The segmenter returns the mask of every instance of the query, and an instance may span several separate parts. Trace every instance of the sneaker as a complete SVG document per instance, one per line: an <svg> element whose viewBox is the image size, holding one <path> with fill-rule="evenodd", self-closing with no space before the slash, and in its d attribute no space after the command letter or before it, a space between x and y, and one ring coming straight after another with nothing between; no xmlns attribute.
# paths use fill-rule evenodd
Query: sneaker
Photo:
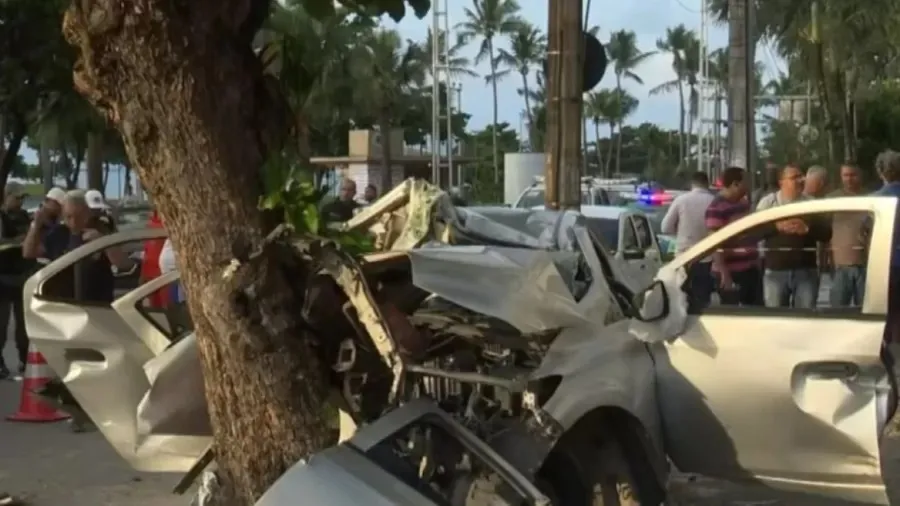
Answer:
<svg viewBox="0 0 900 506"><path fill-rule="evenodd" d="M14 497L7 493L0 493L0 506L14 506L20 503L18 499Z"/></svg>
<svg viewBox="0 0 900 506"><path fill-rule="evenodd" d="M1 364L0 365L0 380L4 380L9 378L11 374L9 370L5 365ZM2 494L0 494L0 499L2 499ZM3 502L0 502L0 506L2 506Z"/></svg>

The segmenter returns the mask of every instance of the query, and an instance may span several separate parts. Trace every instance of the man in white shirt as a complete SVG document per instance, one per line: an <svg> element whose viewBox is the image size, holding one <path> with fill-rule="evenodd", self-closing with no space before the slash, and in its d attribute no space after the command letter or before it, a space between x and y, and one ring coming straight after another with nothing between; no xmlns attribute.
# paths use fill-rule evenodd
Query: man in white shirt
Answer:
<svg viewBox="0 0 900 506"><path fill-rule="evenodd" d="M661 232L668 235L674 235L676 239L676 255L680 254L706 237L708 233L705 217L707 209L715 196L709 189L709 179L706 173L696 171L691 178L691 191L675 198L662 221ZM688 271L687 289L690 303L689 310L697 311L709 305L714 285L711 269L710 258L705 258L689 266Z"/></svg>

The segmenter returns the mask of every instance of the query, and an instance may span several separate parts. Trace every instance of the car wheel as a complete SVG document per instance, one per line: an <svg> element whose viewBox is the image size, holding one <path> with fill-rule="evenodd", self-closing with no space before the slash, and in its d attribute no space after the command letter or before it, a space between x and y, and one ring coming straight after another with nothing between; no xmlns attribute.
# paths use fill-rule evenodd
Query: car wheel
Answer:
<svg viewBox="0 0 900 506"><path fill-rule="evenodd" d="M536 485L550 500L551 506L641 506L631 477L630 466L616 441L605 441L600 448L577 440L561 441L545 461L537 476Z"/></svg>

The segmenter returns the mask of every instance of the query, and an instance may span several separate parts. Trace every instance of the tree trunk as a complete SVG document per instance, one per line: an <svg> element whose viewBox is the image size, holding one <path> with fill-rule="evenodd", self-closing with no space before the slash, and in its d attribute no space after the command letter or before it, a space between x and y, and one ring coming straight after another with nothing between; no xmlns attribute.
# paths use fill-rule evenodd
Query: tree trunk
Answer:
<svg viewBox="0 0 900 506"><path fill-rule="evenodd" d="M494 48L492 38L487 39L490 61L490 70L493 98L493 116L492 139L492 154L494 178L494 183L500 183L499 157L498 136L497 126L498 120L498 95L496 73L496 64L494 56Z"/></svg>
<svg viewBox="0 0 900 506"><path fill-rule="evenodd" d="M134 187L131 183L131 167L130 162L126 159L123 164L124 168L123 184L123 188L130 188L134 191Z"/></svg>
<svg viewBox="0 0 900 506"><path fill-rule="evenodd" d="M606 163L606 176L608 179L611 175L610 172L613 156L613 150L616 142L615 133L616 125L615 121L610 121L609 126L610 135Z"/></svg>
<svg viewBox="0 0 900 506"><path fill-rule="evenodd" d="M622 98L623 90L621 84L621 76L616 73L616 82L617 98L619 105L617 123L618 135L616 139L616 162L615 166L617 175L621 172L621 149L622 137L621 135L624 118L623 116L624 110L622 106L623 104L623 96Z"/></svg>
<svg viewBox="0 0 900 506"><path fill-rule="evenodd" d="M680 169L685 159L685 120L686 112L685 101L682 82L679 76L677 83L677 88L679 96L679 160L678 164Z"/></svg>
<svg viewBox="0 0 900 506"><path fill-rule="evenodd" d="M382 154L381 186L379 194L383 195L390 191L393 187L392 169L393 159L391 136L391 121L389 109L383 109L380 114L378 123L381 134ZM433 183L440 186L440 171L438 174L439 180Z"/></svg>
<svg viewBox="0 0 900 506"><path fill-rule="evenodd" d="M76 188L85 154L85 148L76 142L74 153L70 156L66 147L64 144L60 146L60 158L59 162L63 169L67 189L71 189Z"/></svg>
<svg viewBox="0 0 900 506"><path fill-rule="evenodd" d="M2 146L4 139L0 137L0 149L2 149L2 160L0 160L0 194L5 186L18 158L19 151L26 134L26 127L23 121L13 121L12 130L9 143L4 149Z"/></svg>
<svg viewBox="0 0 900 506"><path fill-rule="evenodd" d="M523 84L523 92L526 110L526 115L528 122L528 131L529 150L533 153L535 150L534 119L530 101L530 96L527 73L521 73Z"/></svg>
<svg viewBox="0 0 900 506"><path fill-rule="evenodd" d="M102 136L98 133L92 132L88 132L87 139L87 154L86 158L87 176L87 188L98 190L105 195L105 189L103 186L103 141Z"/></svg>
<svg viewBox="0 0 900 506"><path fill-rule="evenodd" d="M824 45L821 41L814 44L815 52L815 68L818 84L817 88L820 96L824 116L829 159L833 160L837 159L835 136L834 107L834 103L833 96L829 89Z"/></svg>
<svg viewBox="0 0 900 506"><path fill-rule="evenodd" d="M270 153L279 153L292 118L273 78L263 76L262 66L251 49L251 39L268 14L269 0L198 0L176 3L163 0L135 0L125 3L98 0L72 3L63 23L67 39L81 50L73 82L118 129L137 174L166 223L178 259L199 346L223 496L231 499L229 504L250 506L289 466L332 443L323 408L327 393L326 366L319 359L310 326L300 320L307 266L277 261L271 253L243 263L231 280L223 278L223 270L232 260L261 245L273 223L257 206L263 187L261 169Z"/></svg>
<svg viewBox="0 0 900 506"><path fill-rule="evenodd" d="M599 121L594 121L595 145L595 153L597 158L598 168L602 176L605 172L604 162L601 150L600 138Z"/></svg>
<svg viewBox="0 0 900 506"><path fill-rule="evenodd" d="M108 161L104 160L102 164L103 168L102 173L102 192L106 197L106 189L109 181L110 169L110 164ZM119 194L121 198L121 190Z"/></svg>

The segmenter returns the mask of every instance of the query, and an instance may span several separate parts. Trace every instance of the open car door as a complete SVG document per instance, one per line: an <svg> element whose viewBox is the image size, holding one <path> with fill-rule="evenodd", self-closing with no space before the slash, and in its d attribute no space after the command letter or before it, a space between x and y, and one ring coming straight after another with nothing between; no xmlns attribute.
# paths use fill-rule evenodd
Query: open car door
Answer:
<svg viewBox="0 0 900 506"><path fill-rule="evenodd" d="M887 505L880 470L879 440L893 395L880 354L885 328L891 248L897 200L880 196L806 201L756 212L716 232L663 267L658 278L663 281L676 279L679 271L717 251L754 244L775 231L774 222L787 219L822 220L829 231L835 218L852 216L860 219L859 260L868 271L862 307L832 307L822 296L814 308L767 307L762 303L738 306L712 306L687 316L681 335L670 336L651 347L656 361L659 405L664 423L668 453L679 470L730 479L759 479L771 485L833 498ZM679 288L667 285L672 308L678 303L671 294ZM760 281L774 282L768 271Z"/></svg>
<svg viewBox="0 0 900 506"><path fill-rule="evenodd" d="M139 407L150 390L152 372L144 369L169 347L170 338L165 331L165 325L131 318L120 309L134 306L144 292L148 295L167 280L154 280L150 290L140 287L111 304L99 304L55 297L50 287L60 278L60 274L81 261L101 253L108 248L145 240L165 238L165 230L147 229L123 232L103 237L82 246L52 262L32 276L24 286L24 298L26 325L30 338L116 451L136 469L143 471L184 472L191 468L210 443L210 438L204 435L185 435L179 432L163 433L148 431L140 426Z"/></svg>

